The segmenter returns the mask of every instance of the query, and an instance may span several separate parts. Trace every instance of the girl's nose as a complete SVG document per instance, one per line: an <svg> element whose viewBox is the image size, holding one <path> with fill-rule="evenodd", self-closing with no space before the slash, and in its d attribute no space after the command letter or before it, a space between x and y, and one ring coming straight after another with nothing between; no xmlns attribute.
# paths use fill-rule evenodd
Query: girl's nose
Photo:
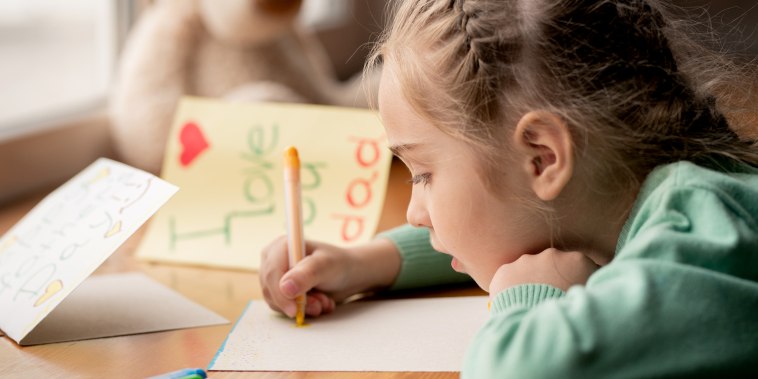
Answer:
<svg viewBox="0 0 758 379"><path fill-rule="evenodd" d="M408 223L416 227L431 227L428 211L427 211L423 197L419 192L414 189L412 192L411 198L408 206L406 216Z"/></svg>

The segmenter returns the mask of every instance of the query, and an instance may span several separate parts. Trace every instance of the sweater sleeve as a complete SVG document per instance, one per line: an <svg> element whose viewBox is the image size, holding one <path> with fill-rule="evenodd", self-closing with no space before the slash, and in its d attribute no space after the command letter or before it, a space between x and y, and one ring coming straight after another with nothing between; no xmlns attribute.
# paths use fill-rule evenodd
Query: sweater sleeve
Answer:
<svg viewBox="0 0 758 379"><path fill-rule="evenodd" d="M432 248L429 237L429 231L425 228L418 228L408 225L404 225L379 234L377 238L387 238L394 243L401 255L402 262L401 271L390 289L394 290L415 288L446 284L460 283L470 281L470 276L456 272L451 267L451 257L436 251Z"/></svg>
<svg viewBox="0 0 758 379"><path fill-rule="evenodd" d="M585 286L574 286L563 296L559 290L546 285L527 285L514 287L498 294L494 299L490 318L471 343L462 370L462 378L559 378L753 376L758 375L758 367L752 362L758 354L758 324L754 321L758 310L758 230L755 222L756 214L724 194L700 188L690 188L684 191L666 192L651 196L644 204L633 224L626 244L618 252L613 262L594 273Z"/></svg>

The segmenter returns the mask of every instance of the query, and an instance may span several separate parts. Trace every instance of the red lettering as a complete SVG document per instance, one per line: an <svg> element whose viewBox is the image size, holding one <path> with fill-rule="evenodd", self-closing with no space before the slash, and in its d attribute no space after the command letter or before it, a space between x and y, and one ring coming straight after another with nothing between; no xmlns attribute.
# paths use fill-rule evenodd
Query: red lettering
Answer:
<svg viewBox="0 0 758 379"><path fill-rule="evenodd" d="M371 182L375 181L378 176L378 172L374 172L371 178L367 180L360 178L353 180L349 185L346 195L348 203L354 208L360 208L366 205L370 202L372 197ZM358 197L362 194L362 198ZM363 192L358 190L363 189Z"/></svg>
<svg viewBox="0 0 758 379"><path fill-rule="evenodd" d="M363 234L364 224L364 218L359 216L341 215L334 215L333 217L342 219L341 237L344 242L351 242L357 240Z"/></svg>
<svg viewBox="0 0 758 379"><path fill-rule="evenodd" d="M350 138L354 141L358 143L358 145L355 152L356 156L356 160L360 166L365 167L370 167L379 161L381 154L381 150L379 147L379 141L371 139L364 139ZM366 159L368 155L368 159Z"/></svg>

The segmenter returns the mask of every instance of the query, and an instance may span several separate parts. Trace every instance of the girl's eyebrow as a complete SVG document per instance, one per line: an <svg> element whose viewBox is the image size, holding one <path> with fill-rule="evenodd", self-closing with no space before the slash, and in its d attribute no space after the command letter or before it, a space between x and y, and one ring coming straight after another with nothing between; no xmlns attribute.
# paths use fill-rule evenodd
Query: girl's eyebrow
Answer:
<svg viewBox="0 0 758 379"><path fill-rule="evenodd" d="M413 149L418 146L418 144L412 143L410 144L400 144L389 146L389 150L396 156L398 157L402 157L404 153Z"/></svg>

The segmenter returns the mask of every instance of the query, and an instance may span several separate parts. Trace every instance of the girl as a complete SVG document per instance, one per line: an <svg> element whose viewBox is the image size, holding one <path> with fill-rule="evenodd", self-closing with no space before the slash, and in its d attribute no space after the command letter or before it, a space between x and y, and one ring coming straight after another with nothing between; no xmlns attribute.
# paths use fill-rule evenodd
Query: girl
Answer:
<svg viewBox="0 0 758 379"><path fill-rule="evenodd" d="M399 3L394 20L373 56L384 63L378 105L391 149L411 169L413 186L407 226L388 232L367 245L348 250L314 242L308 244L309 256L287 272L286 244L282 238L265 249L260 278L268 305L293 317L295 296L309 292L308 315L315 316L333 311L336 302L367 290L436 284L460 279L443 266L468 274L492 297L491 317L470 346L462 371L462 377L633 377L726 376L758 371L754 361L758 351L758 145L733 133L712 92L716 83L698 61L702 52L676 32L675 23L654 0L410 0ZM755 125L742 130L755 133Z"/></svg>

